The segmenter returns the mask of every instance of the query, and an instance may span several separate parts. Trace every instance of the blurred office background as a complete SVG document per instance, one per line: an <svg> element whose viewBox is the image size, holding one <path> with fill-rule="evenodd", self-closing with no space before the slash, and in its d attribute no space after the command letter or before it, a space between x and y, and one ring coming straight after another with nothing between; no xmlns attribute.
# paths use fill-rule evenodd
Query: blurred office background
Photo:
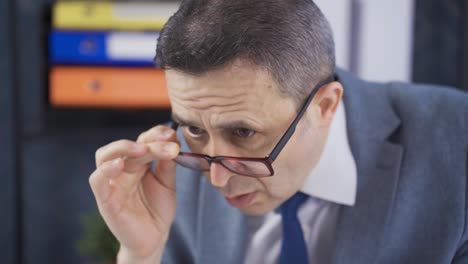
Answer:
<svg viewBox="0 0 468 264"><path fill-rule="evenodd" d="M97 211L87 178L94 169L94 154L97 148L114 140L124 138L134 139L141 131L168 120L169 108L161 102L155 107L137 103L130 108L108 103L110 98L91 103L93 98L87 96L78 105L72 102L56 103L52 97L52 88L69 91L73 86L72 79L65 85L51 82L51 73L64 62L51 60L52 55L50 34L54 32L53 15L54 2L50 0L0 0L0 229L0 263L93 263L91 258L85 256L77 250L77 241L83 237L84 228L80 220L84 214ZM411 81L447 85L468 91L468 19L468 3L463 0L316 0L330 20L335 33L338 65L366 79L380 81ZM151 66L126 62L114 65L93 65L89 62L80 62L82 67L100 72L99 68L108 67L144 74ZM161 7L162 17L170 15L172 8L165 9L167 2L144 1ZM97 75L97 82L91 82L89 89L96 91L103 87ZM129 87L129 96L140 91L134 87Z"/></svg>

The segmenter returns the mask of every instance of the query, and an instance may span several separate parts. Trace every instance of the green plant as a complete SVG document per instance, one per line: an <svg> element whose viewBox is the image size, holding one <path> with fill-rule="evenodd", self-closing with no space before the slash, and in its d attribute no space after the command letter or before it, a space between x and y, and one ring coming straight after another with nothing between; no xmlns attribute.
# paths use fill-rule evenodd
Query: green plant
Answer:
<svg viewBox="0 0 468 264"><path fill-rule="evenodd" d="M119 244L117 240L113 235L107 226L102 218L99 213L90 213L82 216L81 221L84 230L82 238L78 242L77 244L79 252L84 256L90 257L98 261L101 261L105 263L110 263L115 262L116 257L119 248Z"/></svg>

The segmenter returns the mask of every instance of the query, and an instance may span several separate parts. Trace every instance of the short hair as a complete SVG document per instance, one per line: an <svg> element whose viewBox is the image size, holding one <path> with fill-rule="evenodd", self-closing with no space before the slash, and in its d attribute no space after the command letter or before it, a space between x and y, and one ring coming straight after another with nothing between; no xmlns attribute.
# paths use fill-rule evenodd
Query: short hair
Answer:
<svg viewBox="0 0 468 264"><path fill-rule="evenodd" d="M160 33L157 46L156 64L163 69L172 69L194 75L199 75L217 69L221 69L238 59L248 62L265 69L278 84L280 92L291 97L298 103L302 102L315 84L328 78L335 73L335 56L333 36L329 23L320 10L312 0L186 0L181 3L180 8L168 21Z"/></svg>

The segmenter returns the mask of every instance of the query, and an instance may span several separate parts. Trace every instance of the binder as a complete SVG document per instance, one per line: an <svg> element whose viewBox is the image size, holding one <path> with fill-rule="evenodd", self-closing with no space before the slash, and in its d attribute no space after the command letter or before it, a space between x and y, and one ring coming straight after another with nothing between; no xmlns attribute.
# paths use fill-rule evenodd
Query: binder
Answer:
<svg viewBox="0 0 468 264"><path fill-rule="evenodd" d="M53 7L53 27L61 29L86 29L109 30L140 30L159 31L167 21L167 20L178 8L181 3L127 2L93 1L57 1Z"/></svg>
<svg viewBox="0 0 468 264"><path fill-rule="evenodd" d="M158 36L158 32L104 32L66 31L61 31L55 30L50 33L49 38L49 59L52 64L73 65L99 65L110 66L114 65L125 66L153 66L156 52L156 45Z"/></svg>
<svg viewBox="0 0 468 264"><path fill-rule="evenodd" d="M70 67L58 66L52 68L49 77L49 101L51 105L56 107L113 108L160 108L170 109L170 104L166 88L164 73L161 69L155 68L123 68L101 67Z"/></svg>

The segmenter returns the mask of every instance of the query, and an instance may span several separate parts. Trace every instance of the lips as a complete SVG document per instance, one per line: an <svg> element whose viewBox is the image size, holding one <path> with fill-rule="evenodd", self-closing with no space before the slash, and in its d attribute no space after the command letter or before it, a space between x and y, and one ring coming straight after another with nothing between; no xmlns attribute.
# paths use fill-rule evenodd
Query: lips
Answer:
<svg viewBox="0 0 468 264"><path fill-rule="evenodd" d="M230 198L226 197L225 198L230 205L241 209L242 208L248 207L253 201L255 196L255 192L250 193L244 194L242 195L234 196Z"/></svg>

